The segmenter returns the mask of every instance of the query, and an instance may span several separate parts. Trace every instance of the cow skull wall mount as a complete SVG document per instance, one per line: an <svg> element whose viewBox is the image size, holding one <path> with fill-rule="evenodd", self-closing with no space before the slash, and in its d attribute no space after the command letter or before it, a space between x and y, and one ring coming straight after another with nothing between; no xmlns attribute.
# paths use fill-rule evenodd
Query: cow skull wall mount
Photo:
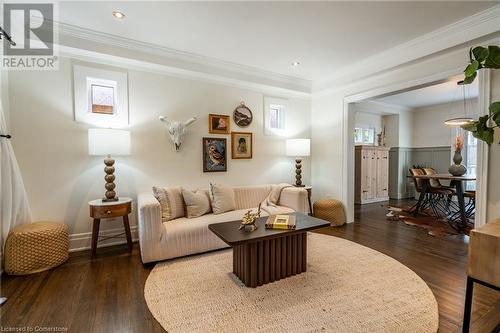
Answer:
<svg viewBox="0 0 500 333"><path fill-rule="evenodd" d="M165 123L167 128L167 132L170 140L173 144L176 152L180 151L183 139L187 131L187 127L196 121L197 119L196 117L192 117L184 122L172 121L168 120L166 116L159 116L159 120Z"/></svg>

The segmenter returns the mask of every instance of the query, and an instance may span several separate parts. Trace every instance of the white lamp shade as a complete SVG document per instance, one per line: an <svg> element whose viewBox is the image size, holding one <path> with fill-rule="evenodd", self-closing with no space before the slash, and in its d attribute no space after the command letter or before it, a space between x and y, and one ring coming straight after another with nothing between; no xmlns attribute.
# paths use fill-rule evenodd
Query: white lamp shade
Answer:
<svg viewBox="0 0 500 333"><path fill-rule="evenodd" d="M101 156L106 155L130 155L130 147L131 145L130 132L125 130L109 129L88 129L88 143L89 155L97 155Z"/></svg>
<svg viewBox="0 0 500 333"><path fill-rule="evenodd" d="M286 156L301 157L310 156L310 139L287 139L286 142Z"/></svg>

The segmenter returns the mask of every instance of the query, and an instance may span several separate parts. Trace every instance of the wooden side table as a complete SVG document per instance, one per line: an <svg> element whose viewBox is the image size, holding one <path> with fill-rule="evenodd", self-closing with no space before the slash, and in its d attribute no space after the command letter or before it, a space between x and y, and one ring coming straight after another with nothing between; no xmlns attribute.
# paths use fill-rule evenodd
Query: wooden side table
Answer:
<svg viewBox="0 0 500 333"><path fill-rule="evenodd" d="M100 199L89 201L90 215L93 219L92 242L92 252L91 256L95 258L97 248L101 218L111 218L122 217L125 231L124 232L130 252L133 246L131 236L128 215L132 209L132 198L122 197L118 201L110 202L104 202ZM116 235L107 237L100 240L103 241L109 239L123 236L123 233Z"/></svg>
<svg viewBox="0 0 500 333"><path fill-rule="evenodd" d="M467 276L466 295L464 309L464 314L462 330L464 333L469 331L474 282L495 290L500 291L500 219L497 219L470 231L470 235L468 257ZM500 327L500 322L497 327Z"/></svg>

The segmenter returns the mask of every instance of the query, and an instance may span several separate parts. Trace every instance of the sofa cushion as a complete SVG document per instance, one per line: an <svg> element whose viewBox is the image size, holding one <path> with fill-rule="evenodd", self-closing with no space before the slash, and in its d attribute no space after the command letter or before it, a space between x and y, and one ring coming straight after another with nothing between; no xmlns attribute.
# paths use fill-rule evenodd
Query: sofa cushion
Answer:
<svg viewBox="0 0 500 333"><path fill-rule="evenodd" d="M234 192L232 187L222 185L214 184L210 184L210 194L211 200L212 210L214 214L221 214L226 212L235 210L236 208L235 197Z"/></svg>
<svg viewBox="0 0 500 333"><path fill-rule="evenodd" d="M201 228L208 228L208 224L241 220L242 216L250 209L241 209L239 210L235 210L219 214L207 214L196 218L188 219L186 217L182 217L163 224L167 234L177 233L196 232ZM272 215L294 213L293 209L281 206L277 206L275 207L267 207L261 211L261 216L270 216L269 211ZM256 212L257 207L252 209Z"/></svg>
<svg viewBox="0 0 500 333"><path fill-rule="evenodd" d="M233 187L235 197L236 207L235 209L249 209L258 206L269 194L271 190L270 185L254 185L252 186L247 186Z"/></svg>
<svg viewBox="0 0 500 333"><path fill-rule="evenodd" d="M184 216L184 202L181 190L179 187L175 187L165 188L153 186L153 194L160 204L161 208L161 212L162 222L169 221Z"/></svg>
<svg viewBox="0 0 500 333"><path fill-rule="evenodd" d="M182 188L182 195L186 206L187 218L192 218L199 217L208 213L211 212L211 207L208 192L203 190L191 191Z"/></svg>

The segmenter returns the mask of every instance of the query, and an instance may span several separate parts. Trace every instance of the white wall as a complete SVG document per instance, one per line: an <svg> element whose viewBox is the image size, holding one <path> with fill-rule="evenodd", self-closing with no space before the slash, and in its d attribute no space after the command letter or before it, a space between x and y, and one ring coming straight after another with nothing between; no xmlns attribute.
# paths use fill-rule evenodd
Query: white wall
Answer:
<svg viewBox="0 0 500 333"><path fill-rule="evenodd" d="M129 70L129 101L132 156L116 159L117 194L135 198L140 191L150 191L152 185L183 185L189 187L207 187L210 181L228 184L256 184L294 181L294 160L284 156L284 138L263 136L263 93L215 84L171 77L153 73ZM35 220L63 221L68 224L71 234L88 233L91 229L87 201L103 196L103 163L101 158L87 155L87 124L75 123L73 111L72 64L74 60L61 57L58 71L20 71L10 73L9 87L13 144L22 172ZM230 160L230 135L208 135L208 113L230 114L242 100L253 111L254 121L248 128L239 128L232 122L232 131L253 131L254 148L252 160ZM218 173L202 173L202 138L207 136L228 138L228 172ZM310 100L290 99L290 110L286 117L290 137L310 137ZM158 115L167 115L172 119L183 120L196 115L199 120L190 127L181 152L176 153L167 138L164 125L158 119ZM304 159L303 178L306 183L310 183L310 160ZM102 224L101 229L121 227L121 220ZM88 234L84 234L85 242L79 245L88 245ZM133 216L132 225L136 224Z"/></svg>
<svg viewBox="0 0 500 333"><path fill-rule="evenodd" d="M459 117L464 115L463 101L442 104L416 109L412 111L413 119L411 126L414 130L411 139L411 147L421 147L450 146L452 143L452 139L455 135L454 128L444 125L444 121L451 118ZM471 117L476 117L477 113L477 99L471 99L466 101L467 109L467 115Z"/></svg>
<svg viewBox="0 0 500 333"><path fill-rule="evenodd" d="M394 114L392 115L384 115L382 118L382 124L385 128L386 134L386 147L399 147L399 133L400 123L399 114Z"/></svg>
<svg viewBox="0 0 500 333"><path fill-rule="evenodd" d="M365 112L356 111L354 115L354 117L355 127L366 128L374 128L375 130L375 134L377 134L381 132L382 128L382 116L378 114Z"/></svg>
<svg viewBox="0 0 500 333"><path fill-rule="evenodd" d="M412 139L413 133L419 128L414 125L413 115L412 112L403 112L399 114L399 129L398 133L399 141L399 147L411 147L413 144Z"/></svg>

